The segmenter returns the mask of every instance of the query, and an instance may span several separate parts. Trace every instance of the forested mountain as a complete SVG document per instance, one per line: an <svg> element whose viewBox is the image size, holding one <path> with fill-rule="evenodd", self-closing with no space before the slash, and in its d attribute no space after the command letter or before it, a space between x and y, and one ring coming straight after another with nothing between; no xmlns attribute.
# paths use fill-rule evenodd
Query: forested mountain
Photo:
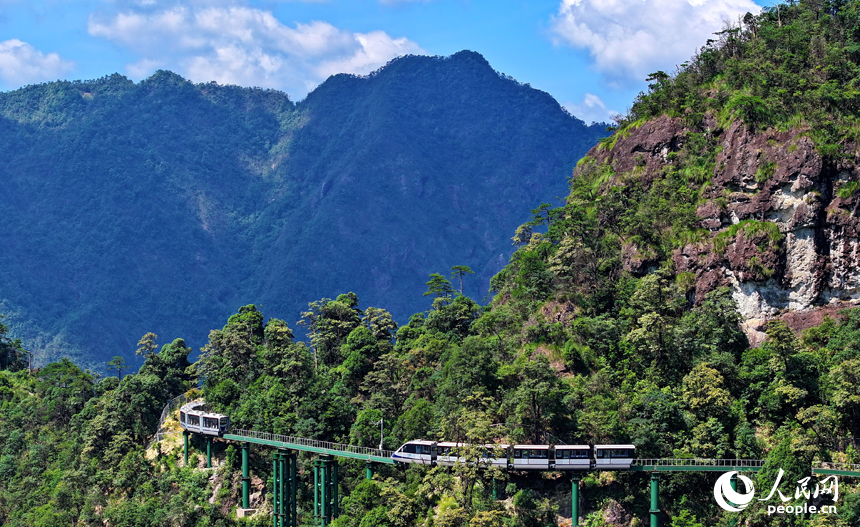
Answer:
<svg viewBox="0 0 860 527"><path fill-rule="evenodd" d="M68 353L99 369L111 355L132 356L137 339L150 330L167 339L182 335L199 348L209 330L239 305L254 302L293 323L310 302L351 289L370 302L386 305L400 321L419 309L427 275L463 264L477 272L465 285L467 294L482 298L490 277L502 267L511 251L510 236L532 204L566 194L565 179L578 158L606 131L600 124L589 127L565 112L552 97L494 71L478 53L462 52L449 57L402 57L367 77L335 75L298 104L277 91L192 83L164 70L137 84L117 74L96 81L47 83L0 94L0 217L0 305L14 334L22 338L40 364Z"/></svg>
<svg viewBox="0 0 860 527"><path fill-rule="evenodd" d="M860 1L781 3L724 30L673 77L658 71L612 137L600 142L577 165L563 206L533 204L532 219L511 232L519 248L491 282L494 298L484 308L440 274L431 275L417 313L399 326L384 305L349 292L312 303L301 320L310 342L301 342L296 326L269 316L268 309L245 304L210 335L199 362L188 365L189 348L181 338L159 348L148 338L139 343L146 362L134 375L98 379L66 360L29 372L23 347L0 328L0 520L7 525L262 525L271 523L271 450L256 448L252 454L255 517L240 521L232 515L238 495L237 446L215 441L216 469L204 469L199 444L186 467L177 440L145 449L165 399L195 386L215 409L231 416L233 426L367 446L378 445L381 420L387 448L415 438L484 443L634 444L640 458L764 459L762 470L751 475L756 497L742 512L725 512L713 499L718 473L659 473L662 525L674 527L850 527L860 524L860 493L853 479L839 479L839 496L821 492L822 477L810 473L813 461L860 464L860 309L853 308L860 179L857 155L860 64ZM366 482L363 463L344 461L340 482L342 515L331 527L551 527L569 522L570 477L503 472L475 462L449 467L384 468ZM649 522L649 473L595 471L583 475L580 526L635 527ZM311 457L299 456L299 524L313 524ZM768 513L768 506L834 505L835 514ZM319 207L338 186L320 189ZM480 447L461 450L476 460Z"/></svg>

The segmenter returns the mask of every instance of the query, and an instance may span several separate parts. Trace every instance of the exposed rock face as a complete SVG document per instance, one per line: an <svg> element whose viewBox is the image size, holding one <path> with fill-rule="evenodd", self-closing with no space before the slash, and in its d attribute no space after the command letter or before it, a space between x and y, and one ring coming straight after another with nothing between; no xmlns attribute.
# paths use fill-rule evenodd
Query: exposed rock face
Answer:
<svg viewBox="0 0 860 527"><path fill-rule="evenodd" d="M850 160L830 164L818 153L812 140L801 130L754 132L737 120L727 130L720 130L709 116L703 124L719 145L710 185L703 196L707 199L697 209L700 226L713 234L708 241L688 245L675 251L673 258L677 272L695 272L697 302L716 287L730 286L746 321L744 325L753 344L760 342L765 321L789 312L817 310L860 300L860 192L848 193L860 178L860 160L853 145L847 148ZM597 147L588 154L597 161L610 164L616 175L627 173L637 167L646 182L653 180L671 159L669 154L682 148L687 132L680 120L662 116L632 131L606 152ZM644 258L636 253L635 247L624 246L623 256L626 270L636 273L641 269Z"/></svg>

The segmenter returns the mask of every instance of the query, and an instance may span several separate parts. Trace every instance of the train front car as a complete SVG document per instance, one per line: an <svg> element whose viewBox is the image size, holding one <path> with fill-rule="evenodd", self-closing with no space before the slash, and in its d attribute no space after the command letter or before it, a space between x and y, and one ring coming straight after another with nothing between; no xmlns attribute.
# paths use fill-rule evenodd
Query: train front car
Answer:
<svg viewBox="0 0 860 527"><path fill-rule="evenodd" d="M228 431L229 427L229 418L221 414L213 413L209 412L205 404L199 401L185 404L180 409L180 425L185 431L208 435L220 436Z"/></svg>
<svg viewBox="0 0 860 527"><path fill-rule="evenodd" d="M421 440L415 440L403 444L398 450L393 453L392 458L395 462L422 464L429 465L434 464L436 456L436 442Z"/></svg>
<svg viewBox="0 0 860 527"><path fill-rule="evenodd" d="M629 469L634 458L635 454L635 446L631 444L624 444L622 445L594 445L593 451L594 457L594 468L608 470Z"/></svg>
<svg viewBox="0 0 860 527"><path fill-rule="evenodd" d="M589 470L591 467L591 447L588 445L556 445L554 449L555 451L555 463L554 468L557 470Z"/></svg>

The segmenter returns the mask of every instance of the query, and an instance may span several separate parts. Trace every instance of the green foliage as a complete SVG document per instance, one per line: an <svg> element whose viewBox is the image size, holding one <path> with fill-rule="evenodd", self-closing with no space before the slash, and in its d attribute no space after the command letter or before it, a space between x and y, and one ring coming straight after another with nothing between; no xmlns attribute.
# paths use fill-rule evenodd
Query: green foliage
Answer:
<svg viewBox="0 0 860 527"><path fill-rule="evenodd" d="M651 75L648 93L640 94L628 115L620 123L621 130L629 123L664 114L681 117L690 125L699 126L705 113L720 116L724 127L737 118L751 128L806 126L823 156L836 158L845 154L843 145L853 140L857 129L857 111L860 106L860 56L856 52L860 45L856 29L858 6L855 0L834 2L789 2L767 7L759 14L748 14L741 22L731 23L705 46L672 77L660 72Z"/></svg>
<svg viewBox="0 0 860 527"><path fill-rule="evenodd" d="M476 52L461 52L450 57L402 56L370 76L335 75L297 104L282 92L209 83L195 85L165 70L136 83L118 74L90 81L57 81L0 93L0 156L0 197L0 214L6 223L0 234L0 252L0 294L12 331L35 356L34 367L68 356L98 372L117 353L134 365L128 341L150 331L164 337L183 336L194 349L203 347L213 320L226 320L236 307L252 301L293 326L310 301L350 289L383 305L400 322L424 308L422 276L458 263L475 269L475 280L463 280L463 294L481 299L484 285L510 252L509 239L528 205L565 193L564 176L606 130L603 124L589 126L567 113L551 96L497 72Z"/></svg>
<svg viewBox="0 0 860 527"><path fill-rule="evenodd" d="M15 371L27 366L26 358L27 352L24 351L20 339L11 339L7 337L9 328L0 321L0 370L8 370ZM6 317L0 316L1 319Z"/></svg>
<svg viewBox="0 0 860 527"><path fill-rule="evenodd" d="M724 253L729 243L733 242L735 238L739 233L743 233L748 239L756 236L763 235L767 244L763 247L759 246L760 253L766 250L778 250L780 241L781 243L785 236L780 232L779 227L776 223L765 221L749 220L745 220L731 226L718 234L713 239L714 249L719 253Z"/></svg>

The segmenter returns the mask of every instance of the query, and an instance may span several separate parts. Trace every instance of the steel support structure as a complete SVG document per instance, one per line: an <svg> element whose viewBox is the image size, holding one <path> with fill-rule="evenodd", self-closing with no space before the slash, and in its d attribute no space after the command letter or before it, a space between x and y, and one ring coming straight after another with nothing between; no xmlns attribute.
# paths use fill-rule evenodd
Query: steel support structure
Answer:
<svg viewBox="0 0 860 527"><path fill-rule="evenodd" d="M211 451L212 439L209 435L206 438L207 462L206 466L207 468L211 468L212 467L211 456Z"/></svg>
<svg viewBox="0 0 860 527"><path fill-rule="evenodd" d="M297 496L296 481L296 453L278 450L273 457L273 527L298 527L296 500Z"/></svg>
<svg viewBox="0 0 860 527"><path fill-rule="evenodd" d="M373 477L373 469L372 462L368 461L367 460L365 464L366 472L366 479L371 480Z"/></svg>
<svg viewBox="0 0 860 527"><path fill-rule="evenodd" d="M189 436L190 434L188 431L184 430L183 429L184 449L184 465L187 466L188 464Z"/></svg>
<svg viewBox="0 0 860 527"><path fill-rule="evenodd" d="M579 523L579 484L582 477L578 474L572 474L571 501L571 509L572 527L578 527Z"/></svg>
<svg viewBox="0 0 860 527"><path fill-rule="evenodd" d="M249 472L249 450L250 446L248 442L242 442L241 447L242 473L242 509L250 509L249 498L250 479Z"/></svg>
<svg viewBox="0 0 860 527"><path fill-rule="evenodd" d="M314 515L320 527L326 527L331 521L339 516L338 475L338 462L333 456L322 456L314 461Z"/></svg>
<svg viewBox="0 0 860 527"><path fill-rule="evenodd" d="M651 474L651 483L650 487L651 493L650 516L650 527L660 527L660 518L659 499L658 495L659 489L659 475L655 472Z"/></svg>

